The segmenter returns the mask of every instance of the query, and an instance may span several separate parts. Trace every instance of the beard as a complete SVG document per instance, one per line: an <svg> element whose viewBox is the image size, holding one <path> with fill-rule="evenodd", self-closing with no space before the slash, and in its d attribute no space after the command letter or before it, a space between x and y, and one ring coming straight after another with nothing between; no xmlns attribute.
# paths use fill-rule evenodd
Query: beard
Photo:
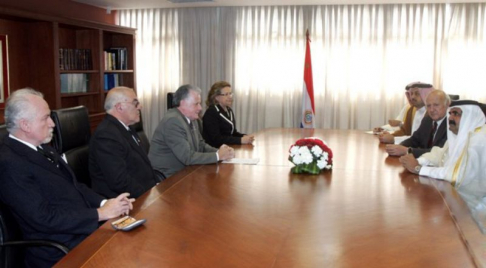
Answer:
<svg viewBox="0 0 486 268"><path fill-rule="evenodd" d="M49 143L52 139L53 137L53 131L52 127L49 131L48 135L47 136L43 141L43 144Z"/></svg>

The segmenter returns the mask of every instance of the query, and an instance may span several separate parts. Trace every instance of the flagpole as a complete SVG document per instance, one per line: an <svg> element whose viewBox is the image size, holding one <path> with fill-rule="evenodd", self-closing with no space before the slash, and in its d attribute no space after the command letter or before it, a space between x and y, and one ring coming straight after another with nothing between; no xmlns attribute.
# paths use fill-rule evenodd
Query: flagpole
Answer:
<svg viewBox="0 0 486 268"><path fill-rule="evenodd" d="M309 34L309 30L307 28L306 33L306 47L304 67L304 79L303 88L302 107L301 128L315 128L315 114L314 97L313 80L311 59L310 42Z"/></svg>

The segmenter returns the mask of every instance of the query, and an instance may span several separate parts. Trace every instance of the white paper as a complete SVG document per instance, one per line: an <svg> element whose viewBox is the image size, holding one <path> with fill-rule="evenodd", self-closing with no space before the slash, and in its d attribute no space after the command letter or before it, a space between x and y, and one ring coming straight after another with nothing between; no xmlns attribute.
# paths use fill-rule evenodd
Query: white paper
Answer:
<svg viewBox="0 0 486 268"><path fill-rule="evenodd" d="M399 144L403 141L411 137L409 136L396 136L398 137L394 137L394 144Z"/></svg>
<svg viewBox="0 0 486 268"><path fill-rule="evenodd" d="M259 158L233 158L233 159L222 161L222 163L233 164L240 164L251 165L255 165L259 162Z"/></svg>

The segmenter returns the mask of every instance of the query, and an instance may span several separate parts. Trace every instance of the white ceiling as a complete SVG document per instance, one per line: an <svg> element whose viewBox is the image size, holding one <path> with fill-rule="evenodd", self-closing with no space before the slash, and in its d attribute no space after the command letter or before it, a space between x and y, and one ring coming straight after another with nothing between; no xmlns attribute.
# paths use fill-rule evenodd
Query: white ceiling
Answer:
<svg viewBox="0 0 486 268"><path fill-rule="evenodd" d="M160 8L194 7L232 6L266 6L270 5L274 6L283 5L310 5L361 4L376 4L411 3L459 3L482 2L486 2L486 0L215 0L211 2L201 2L177 4L172 3L167 0L71 0L73 1L100 7L108 10L131 9Z"/></svg>

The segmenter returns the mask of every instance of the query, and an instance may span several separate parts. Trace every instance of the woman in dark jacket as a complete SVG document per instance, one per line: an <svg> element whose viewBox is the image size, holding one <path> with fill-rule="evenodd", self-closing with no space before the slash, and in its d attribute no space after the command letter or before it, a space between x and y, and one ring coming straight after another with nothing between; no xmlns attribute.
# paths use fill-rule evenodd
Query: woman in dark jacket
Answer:
<svg viewBox="0 0 486 268"><path fill-rule="evenodd" d="M209 92L206 103L208 107L203 117L203 136L206 142L212 146L218 148L223 144L251 144L254 139L254 135L248 135L238 132L236 128L235 116L231 108L233 97L231 86L228 82L222 81L214 83Z"/></svg>

